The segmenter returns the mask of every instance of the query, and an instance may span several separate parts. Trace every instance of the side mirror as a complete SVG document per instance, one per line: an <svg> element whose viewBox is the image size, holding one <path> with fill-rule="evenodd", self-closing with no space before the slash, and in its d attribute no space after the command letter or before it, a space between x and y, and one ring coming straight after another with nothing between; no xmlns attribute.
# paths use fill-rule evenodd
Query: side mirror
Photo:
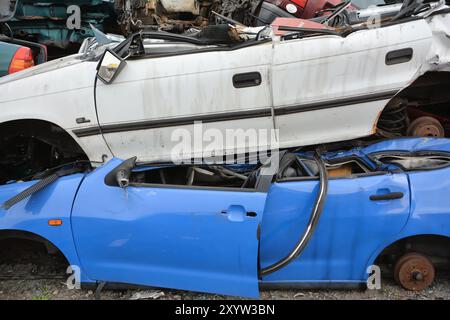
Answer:
<svg viewBox="0 0 450 320"><path fill-rule="evenodd" d="M136 161L137 157L133 157L123 162L115 168L105 176L105 184L109 186L113 186L117 187L126 188L129 186L129 180L132 170L135 166Z"/></svg>
<svg viewBox="0 0 450 320"><path fill-rule="evenodd" d="M123 67L127 63L123 59L118 56L113 52L107 49L104 53L98 65L97 70L97 76L100 80L106 84L110 84L118 74Z"/></svg>

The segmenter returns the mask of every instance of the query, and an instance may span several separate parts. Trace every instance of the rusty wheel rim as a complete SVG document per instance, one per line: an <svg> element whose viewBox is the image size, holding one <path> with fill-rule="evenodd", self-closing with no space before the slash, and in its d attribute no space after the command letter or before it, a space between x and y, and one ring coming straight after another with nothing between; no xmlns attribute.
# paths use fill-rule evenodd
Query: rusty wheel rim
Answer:
<svg viewBox="0 0 450 320"><path fill-rule="evenodd" d="M425 117L427 116L418 118L411 123L408 129L408 136L431 137L445 137L445 131L442 125L438 120L431 117Z"/></svg>
<svg viewBox="0 0 450 320"><path fill-rule="evenodd" d="M417 291L423 290L431 285L434 280L435 272L434 267L432 263L426 256L420 254L416 254L412 253L405 256L400 259L397 264L395 277L398 283L404 288L408 290Z"/></svg>

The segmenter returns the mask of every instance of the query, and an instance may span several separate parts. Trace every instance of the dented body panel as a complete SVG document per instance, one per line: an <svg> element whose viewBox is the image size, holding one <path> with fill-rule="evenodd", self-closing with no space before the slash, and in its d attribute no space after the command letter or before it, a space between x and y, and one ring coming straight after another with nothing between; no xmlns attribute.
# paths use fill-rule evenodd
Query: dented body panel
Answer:
<svg viewBox="0 0 450 320"><path fill-rule="evenodd" d="M275 140L277 146L283 148L310 145L365 137L375 133L379 117L389 102L422 75L430 71L449 72L450 49L450 15L445 12L431 12L426 16L372 28L357 28L347 35L318 35L296 39L285 39L274 35L268 40L229 48L210 45L175 53L169 49L166 54L150 55L126 61L126 65L111 85L95 81L97 60L75 56L52 62L0 80L2 114L0 122L21 119L40 119L56 124L68 132L81 147L92 162L102 161L104 156L126 158L137 155L139 161L170 160L178 141L172 135L176 129L183 129L192 136L195 122L203 122L205 131L210 128L219 131L225 138L227 129L244 131L248 129L280 130ZM216 155L244 152L250 150L272 148L266 140L239 145L228 141L214 150ZM206 143L193 145L186 158L202 156ZM235 83L235 77L248 74L257 76L252 83ZM27 91L19 90L27 86Z"/></svg>
<svg viewBox="0 0 450 320"><path fill-rule="evenodd" d="M364 148L326 153L321 157L329 164L354 158L374 169L373 155L381 153L392 154L401 152L412 157L419 152L447 154L447 163L438 169L429 168L425 170L371 169L367 173L330 178L328 194L319 224L304 252L290 264L270 275L258 279L258 271L289 253L305 226L317 191L318 179L313 176L278 178L272 183L268 192L239 188L206 187L133 182L125 189L110 183L107 176L123 162L117 158L89 173L69 175L60 179L8 209L0 208L0 232L7 230L25 231L47 239L63 252L70 263L80 267L82 282L104 282L161 287L251 297L258 297L258 286L343 286L364 284L368 276L368 270L383 249L391 244L407 237L418 235L433 235L450 238L448 222L450 215L450 204L447 195L450 189L450 142L446 139L401 139L381 142ZM31 181L0 186L0 199L2 202L37 182ZM386 194L390 192L402 193L402 198L374 201L370 196ZM63 223L60 227L48 226L47 219L62 219ZM135 171L160 170L159 166L138 167ZM306 159L306 154L298 153L299 159Z"/></svg>

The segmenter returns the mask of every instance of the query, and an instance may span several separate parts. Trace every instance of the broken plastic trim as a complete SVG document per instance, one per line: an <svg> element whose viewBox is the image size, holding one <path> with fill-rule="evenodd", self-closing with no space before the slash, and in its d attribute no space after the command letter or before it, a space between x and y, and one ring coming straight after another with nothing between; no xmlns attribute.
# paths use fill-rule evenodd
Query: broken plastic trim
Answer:
<svg viewBox="0 0 450 320"><path fill-rule="evenodd" d="M261 269L260 276L266 276L286 266L296 259L303 251L306 247L317 226L319 220L324 206L328 190L328 176L325 164L321 158L319 153L317 150L313 158L317 163L319 170L320 187L308 224L304 232L291 252L279 261L265 268Z"/></svg>

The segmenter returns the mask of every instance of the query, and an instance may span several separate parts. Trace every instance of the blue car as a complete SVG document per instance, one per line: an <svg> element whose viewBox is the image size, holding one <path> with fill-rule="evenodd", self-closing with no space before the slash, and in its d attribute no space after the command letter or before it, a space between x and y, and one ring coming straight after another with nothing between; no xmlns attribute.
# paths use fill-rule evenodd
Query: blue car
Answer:
<svg viewBox="0 0 450 320"><path fill-rule="evenodd" d="M80 282L85 285L126 284L179 289L247 297L258 297L260 288L291 287L363 287L379 267L388 266L399 284L409 290L420 290L430 286L442 263L449 263L450 253L450 140L429 138L402 138L353 147L341 146L318 150L300 150L279 153L276 173L269 174L268 165L136 164L134 158L124 161L116 158L93 170L82 163L47 171L22 182L11 182L0 187L0 238L25 238L43 242L50 248L58 249L71 265L78 268Z"/></svg>

